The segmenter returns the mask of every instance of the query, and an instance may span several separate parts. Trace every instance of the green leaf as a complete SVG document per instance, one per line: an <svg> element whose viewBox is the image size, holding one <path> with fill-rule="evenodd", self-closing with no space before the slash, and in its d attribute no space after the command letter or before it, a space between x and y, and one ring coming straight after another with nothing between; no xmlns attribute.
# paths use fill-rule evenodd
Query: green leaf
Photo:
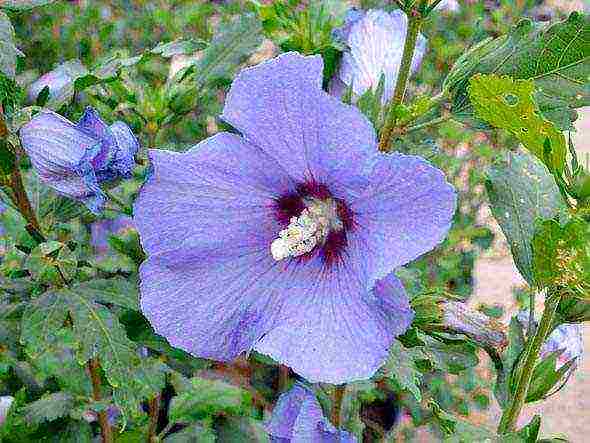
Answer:
<svg viewBox="0 0 590 443"><path fill-rule="evenodd" d="M200 421L202 422L191 425L180 431L170 435L164 439L164 443L191 443L195 442L204 443L214 443L218 441L214 432L209 423L205 421Z"/></svg>
<svg viewBox="0 0 590 443"><path fill-rule="evenodd" d="M57 0L5 0L1 6L3 7L20 11L23 11L31 9L35 7L49 5Z"/></svg>
<svg viewBox="0 0 590 443"><path fill-rule="evenodd" d="M239 66L262 42L262 27L258 18L252 14L245 14L230 24L226 28L222 33L215 36L211 43L204 52L202 57L195 65L194 69L195 75L194 79L196 84L199 89L211 82L220 78L227 78L231 76Z"/></svg>
<svg viewBox="0 0 590 443"><path fill-rule="evenodd" d="M119 277L108 279L95 279L78 284L73 289L82 294L87 298L92 299L101 303L113 304L128 309L139 311L139 294L136 281Z"/></svg>
<svg viewBox="0 0 590 443"><path fill-rule="evenodd" d="M423 334L420 339L425 342L425 346L421 349L425 356L440 370L454 374L457 374L469 368L476 366L479 362L477 355L477 347L467 342L457 343L444 343Z"/></svg>
<svg viewBox="0 0 590 443"><path fill-rule="evenodd" d="M38 105L46 107L53 110L57 110L62 106L72 100L75 92L75 83L82 77L88 75L88 70L78 59L71 59L57 66L47 74L61 80L58 84L57 88L51 84L42 89L36 99ZM47 95L43 98L44 93Z"/></svg>
<svg viewBox="0 0 590 443"><path fill-rule="evenodd" d="M181 422L191 422L222 413L232 415L240 414L249 406L251 401L249 393L237 387L221 381L215 380L209 380L197 377L190 378L190 384L185 383L176 385L180 390L176 396L172 398L169 411L169 420L174 423Z"/></svg>
<svg viewBox="0 0 590 443"><path fill-rule="evenodd" d="M538 219L549 219L567 211L554 179L544 165L531 155L527 153L517 153L507 152L503 160L489 169L486 185L492 212L502 229L510 245L513 257L516 265L521 274L530 285L534 285L532 265L532 249L531 244L534 233L534 222Z"/></svg>
<svg viewBox="0 0 590 443"><path fill-rule="evenodd" d="M228 417L216 423L216 427L217 441L228 443L264 443L269 442L269 437L263 426L261 421L255 420L249 417Z"/></svg>
<svg viewBox="0 0 590 443"><path fill-rule="evenodd" d="M26 345L27 353L34 359L40 359L44 355L52 352L60 346L62 338L60 332L64 326L68 313L69 302L65 294L59 291L51 291L44 294L30 303L23 315L21 329L21 342Z"/></svg>
<svg viewBox="0 0 590 443"><path fill-rule="evenodd" d="M152 53L159 55L165 58L169 58L175 55L183 54L192 54L197 51L202 50L206 47L206 42L201 40L187 39L177 39L171 42L161 42L151 50Z"/></svg>
<svg viewBox="0 0 590 443"><path fill-rule="evenodd" d="M526 402L529 403L544 399L552 393L550 392L569 371L571 367L575 364L576 359L572 359L556 370L558 358L565 350L558 350L550 354L542 360L537 363L534 370L530 386L527 392Z"/></svg>
<svg viewBox="0 0 590 443"><path fill-rule="evenodd" d="M539 415L535 415L531 421L525 426L516 432L515 437L520 439L524 443L536 443L539 432L540 431L541 419Z"/></svg>
<svg viewBox="0 0 590 443"><path fill-rule="evenodd" d="M15 32L8 16L0 10L0 72L12 79L14 79L16 72L16 67L17 57L23 54L16 48L14 40L15 38Z"/></svg>
<svg viewBox="0 0 590 443"><path fill-rule="evenodd" d="M74 399L69 393L63 392L58 392L43 396L43 397L38 400L26 406L24 409L25 416L27 421L32 424L40 424L47 421L52 421L65 416L69 414L74 405Z"/></svg>
<svg viewBox="0 0 590 443"><path fill-rule="evenodd" d="M77 260L74 252L70 250L68 246L55 240L39 244L31 253L26 262L26 267L29 271L34 279L43 283L62 283L62 276L69 280L76 273Z"/></svg>
<svg viewBox="0 0 590 443"><path fill-rule="evenodd" d="M550 169L563 172L567 147L564 135L550 122L540 117L533 96L535 86L532 80L514 80L509 77L499 77L495 75L484 75L478 74L470 79L469 95L477 116L494 126L505 130L515 136L525 147L542 161L546 158L545 149L546 139L550 145L549 161L545 163Z"/></svg>
<svg viewBox="0 0 590 443"><path fill-rule="evenodd" d="M390 349L390 354L388 359L382 369L385 376L393 380L402 388L411 392L419 403L422 399L419 386L421 378L421 374L416 367L416 362L425 358L420 348L406 348L397 340L394 341Z"/></svg>
<svg viewBox="0 0 590 443"><path fill-rule="evenodd" d="M469 79L477 73L492 73L500 75L508 75L516 79L529 79L534 81L537 90L536 99L544 116L554 122L561 129L571 129L573 109L590 105L590 94L586 86L590 72L590 25L587 15L573 12L567 20L553 24L536 24L527 19L521 21L509 34L493 39L484 40L458 59L444 83L444 88L453 94L453 112L458 119L468 120L474 115L467 91Z"/></svg>
<svg viewBox="0 0 590 443"><path fill-rule="evenodd" d="M9 147L6 139L0 136L0 174L5 176L10 175L15 168L16 164L16 157L13 151Z"/></svg>
<svg viewBox="0 0 590 443"><path fill-rule="evenodd" d="M522 325L515 316L510 321L508 332L508 345L501 357L502 363L502 368L496 368L498 372L496 384L494 388L494 395L503 409L508 405L509 399L509 387L511 383L511 375L515 366L524 350L525 344L525 339Z"/></svg>
<svg viewBox="0 0 590 443"><path fill-rule="evenodd" d="M560 288L562 292L578 297L587 299L590 288L590 226L586 221L579 218L573 218L563 225L557 220L546 220L539 225L532 241L533 257L533 271L535 279L540 287L556 286Z"/></svg>

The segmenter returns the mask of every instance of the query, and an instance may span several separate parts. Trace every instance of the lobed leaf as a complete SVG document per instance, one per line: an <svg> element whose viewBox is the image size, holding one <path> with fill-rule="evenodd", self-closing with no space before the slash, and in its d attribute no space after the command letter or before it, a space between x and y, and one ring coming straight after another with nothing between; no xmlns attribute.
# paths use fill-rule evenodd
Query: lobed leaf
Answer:
<svg viewBox="0 0 590 443"><path fill-rule="evenodd" d="M68 392L57 392L45 396L34 402L28 405L24 409L24 413L27 421L31 424L40 424L44 422L56 420L69 414L74 405L74 398Z"/></svg>

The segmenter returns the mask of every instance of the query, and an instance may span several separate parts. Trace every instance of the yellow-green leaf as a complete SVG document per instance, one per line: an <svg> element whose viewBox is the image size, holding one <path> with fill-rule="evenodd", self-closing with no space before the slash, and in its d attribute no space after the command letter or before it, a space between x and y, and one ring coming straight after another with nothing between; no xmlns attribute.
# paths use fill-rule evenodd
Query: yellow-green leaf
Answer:
<svg viewBox="0 0 590 443"><path fill-rule="evenodd" d="M516 80L506 76L487 75L479 74L470 79L469 95L477 116L495 127L503 129L511 133L532 153L547 164L550 169L561 172L564 166L566 150L566 142L563 133L556 128L554 124L542 118L533 97L535 90L535 83L531 80ZM550 153L546 149L547 139L550 144Z"/></svg>

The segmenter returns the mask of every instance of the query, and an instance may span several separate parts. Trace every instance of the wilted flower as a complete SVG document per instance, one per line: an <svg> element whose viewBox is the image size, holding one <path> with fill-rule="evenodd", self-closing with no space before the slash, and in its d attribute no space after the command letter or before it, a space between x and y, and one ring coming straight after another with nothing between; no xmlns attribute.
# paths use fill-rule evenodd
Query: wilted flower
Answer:
<svg viewBox="0 0 590 443"><path fill-rule="evenodd" d="M280 396L270 418L265 427L273 443L356 443L357 439L347 431L337 429L324 417L321 407L314 394L307 387L298 383L290 390Z"/></svg>
<svg viewBox="0 0 590 443"><path fill-rule="evenodd" d="M54 109L60 105L71 99L74 93L74 81L79 77L89 71L77 60L71 60L60 65L53 70L43 75L30 85L27 94L29 103L35 103L39 95L44 88L48 86L49 92L49 96L46 106Z"/></svg>
<svg viewBox="0 0 590 443"><path fill-rule="evenodd" d="M14 400L14 397L10 396L0 396L0 426L5 422L6 418L8 415L9 410Z"/></svg>
<svg viewBox="0 0 590 443"><path fill-rule="evenodd" d="M407 16L400 10L396 10L390 13L380 10L371 10L364 12L353 8L348 13L343 27L335 31L335 37L348 47L343 54L337 77L333 81L331 87L332 94L341 95L346 87L351 87L354 94L359 96L369 89L375 90L378 86L381 78L384 77L384 92L382 98L384 104L392 97L400 68L407 29ZM420 65L426 49L426 39L419 34L412 62L412 72L416 72Z"/></svg>
<svg viewBox="0 0 590 443"><path fill-rule="evenodd" d="M436 246L448 232L455 206L455 192L438 169L419 157L378 153L373 127L356 108L346 105L322 91L322 58L288 53L239 73L229 92L222 117L243 134L219 133L184 153L150 150L153 174L142 189L135 205L135 223L149 258L141 267L141 308L158 333L166 337L170 343L200 357L228 361L253 348L289 366L309 380L339 383L371 377L384 361L394 337L406 330L413 316L404 289L392 271Z"/></svg>
<svg viewBox="0 0 590 443"><path fill-rule="evenodd" d="M89 107L76 125L72 123L58 114L48 111L39 114L21 128L20 135L22 144L41 179L49 186L64 195L84 202L92 212L99 213L106 200L106 196L98 185L124 177L129 177L135 165L134 156L139 147L139 143L127 125L119 120L108 127L93 109Z"/></svg>

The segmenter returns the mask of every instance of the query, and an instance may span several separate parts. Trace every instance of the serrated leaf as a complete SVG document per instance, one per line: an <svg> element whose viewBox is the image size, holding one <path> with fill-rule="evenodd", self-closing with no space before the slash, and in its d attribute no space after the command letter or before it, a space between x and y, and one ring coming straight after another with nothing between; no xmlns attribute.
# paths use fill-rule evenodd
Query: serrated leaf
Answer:
<svg viewBox="0 0 590 443"><path fill-rule="evenodd" d="M252 14L245 14L227 26L223 32L214 37L210 45L204 51L203 56L195 65L194 71L197 88L201 88L212 81L221 78L228 78L239 66L262 42L262 27L258 18Z"/></svg>
<svg viewBox="0 0 590 443"><path fill-rule="evenodd" d="M422 399L419 386L421 378L421 374L416 367L416 361L425 359L424 355L419 348L406 348L397 340L394 341L390 349L390 354L388 359L383 368L384 375L393 380L402 388L410 391L419 403Z"/></svg>
<svg viewBox="0 0 590 443"><path fill-rule="evenodd" d="M63 392L58 392L43 396L43 397L38 400L28 405L24 409L24 411L27 421L32 424L40 424L47 421L52 421L67 415L74 406L74 399L69 393Z"/></svg>
<svg viewBox="0 0 590 443"><path fill-rule="evenodd" d="M521 274L530 285L534 285L532 266L532 249L531 244L534 233L534 222L538 219L542 220L552 218L566 212L566 207L554 179L544 165L534 157L526 152L520 153L507 152L503 160L497 165L490 168L486 183L487 190L492 212L502 229L510 245L514 261Z"/></svg>
<svg viewBox="0 0 590 443"><path fill-rule="evenodd" d="M130 281L127 279L117 277L109 279L95 279L78 284L73 289L81 293L86 297L97 301L101 303L113 304L125 308L137 311L139 310L139 294L136 281Z"/></svg>
<svg viewBox="0 0 590 443"><path fill-rule="evenodd" d="M567 147L565 138L562 132L556 129L553 124L539 116L537 107L533 97L535 85L532 80L514 80L510 77L479 74L471 78L468 90L471 101L477 116L495 127L503 129L515 136L525 147L542 161L546 160L545 145L548 139L551 151L548 156L550 160L547 166L552 170L563 172Z"/></svg>
<svg viewBox="0 0 590 443"><path fill-rule="evenodd" d="M0 6L11 9L22 11L28 10L40 6L44 6L52 3L57 0L5 0Z"/></svg>
<svg viewBox="0 0 590 443"><path fill-rule="evenodd" d="M590 225L584 220L577 218L573 218L563 225L557 220L546 220L539 225L532 241L533 261L533 272L536 282L540 287L557 286L565 293L582 298L588 299L588 292L590 288Z"/></svg>
<svg viewBox="0 0 590 443"><path fill-rule="evenodd" d="M571 129L572 110L584 106L590 105L590 95L586 86L590 72L590 22L586 15L573 12L567 20L553 24L536 24L527 19L523 20L507 35L481 42L461 57L456 63L445 81L444 88L453 94L453 114L463 120L472 118L473 114L467 91L467 85L470 78L477 73L494 73L500 75L508 75L516 79L530 79L534 81L537 90L536 99L544 116L558 125L559 129Z"/></svg>
<svg viewBox="0 0 590 443"><path fill-rule="evenodd" d="M16 68L17 56L21 55L20 51L16 48L14 40L15 36L15 32L8 16L4 12L0 11L0 72L12 79L14 79L16 72Z"/></svg>
<svg viewBox="0 0 590 443"><path fill-rule="evenodd" d="M181 391L172 399L169 410L169 420L172 422L190 422L223 413L233 415L243 412L250 403L250 394L242 389L224 382L216 380L209 380L197 377L190 378L190 386L184 384Z"/></svg>
<svg viewBox="0 0 590 443"><path fill-rule="evenodd" d="M39 359L45 354L53 351L61 344L61 336L59 332L63 327L68 314L68 307L69 303L64 293L57 291L51 291L44 294L30 303L23 315L21 327L21 342L26 345L27 351L33 359Z"/></svg>

